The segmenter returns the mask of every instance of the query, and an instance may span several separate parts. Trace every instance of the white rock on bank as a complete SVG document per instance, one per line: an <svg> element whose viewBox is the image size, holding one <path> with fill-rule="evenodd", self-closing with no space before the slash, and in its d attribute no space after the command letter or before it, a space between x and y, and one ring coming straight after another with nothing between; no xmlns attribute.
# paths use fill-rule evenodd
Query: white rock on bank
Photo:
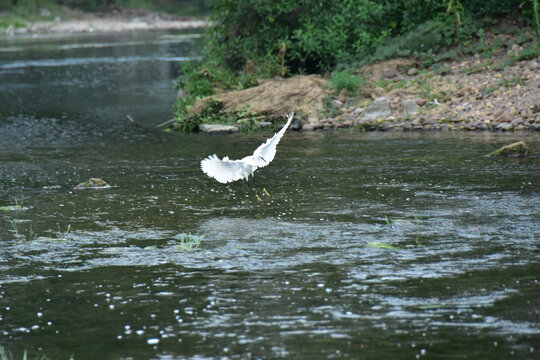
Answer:
<svg viewBox="0 0 540 360"><path fill-rule="evenodd" d="M201 124L203 125L199 125L199 130L207 134L220 134L231 133L235 133L239 131L238 127L233 125L213 124Z"/></svg>

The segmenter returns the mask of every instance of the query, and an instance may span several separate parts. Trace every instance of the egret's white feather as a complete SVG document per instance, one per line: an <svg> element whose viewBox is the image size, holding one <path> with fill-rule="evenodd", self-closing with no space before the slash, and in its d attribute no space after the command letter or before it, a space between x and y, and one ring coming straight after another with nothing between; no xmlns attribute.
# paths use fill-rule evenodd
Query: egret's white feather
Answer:
<svg viewBox="0 0 540 360"><path fill-rule="evenodd" d="M218 182L222 183L226 183L236 181L243 178L243 173L245 169L244 165L240 161L236 160L231 160L227 157L225 157L221 160L214 154L205 159L201 161L201 165L202 171L211 177L215 178Z"/></svg>
<svg viewBox="0 0 540 360"><path fill-rule="evenodd" d="M280 131L279 131L271 138L261 145L254 151L253 156L256 159L260 157L263 161L259 167L263 167L269 164L274 158L277 150L276 149L277 146L291 122L294 115L294 112L288 115L287 122Z"/></svg>
<svg viewBox="0 0 540 360"><path fill-rule="evenodd" d="M215 154L201 161L201 168L204 173L222 183L226 183L236 181L243 178L247 180L254 172L257 168L266 166L274 159L276 152L276 148L292 120L294 113L288 115L287 122L283 128L261 145L254 151L253 155L247 156L240 160L230 160L227 156L220 160Z"/></svg>

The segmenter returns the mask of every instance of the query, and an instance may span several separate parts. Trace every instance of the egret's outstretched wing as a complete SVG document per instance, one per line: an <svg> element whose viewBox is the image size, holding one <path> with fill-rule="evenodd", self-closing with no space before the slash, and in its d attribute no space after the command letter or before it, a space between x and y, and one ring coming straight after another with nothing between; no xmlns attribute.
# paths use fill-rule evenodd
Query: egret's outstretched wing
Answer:
<svg viewBox="0 0 540 360"><path fill-rule="evenodd" d="M236 181L244 177L242 169L243 169L243 165L240 161L236 160L231 160L227 157L225 157L221 160L214 154L205 159L201 161L201 168L204 173L211 177L215 178L218 182L222 183L226 183Z"/></svg>
<svg viewBox="0 0 540 360"><path fill-rule="evenodd" d="M267 139L267 141L261 145L254 151L253 156L256 160L260 157L265 160L263 162L259 162L259 167L263 167L269 164L274 158L276 153L276 149L277 145L292 121L295 112L288 114L287 122L284 127L271 138Z"/></svg>

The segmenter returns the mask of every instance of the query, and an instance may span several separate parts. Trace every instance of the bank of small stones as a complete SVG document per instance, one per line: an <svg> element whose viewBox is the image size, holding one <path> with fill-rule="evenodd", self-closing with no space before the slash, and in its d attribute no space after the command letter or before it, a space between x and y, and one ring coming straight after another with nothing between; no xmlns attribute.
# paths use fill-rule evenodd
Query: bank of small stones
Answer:
<svg viewBox="0 0 540 360"><path fill-rule="evenodd" d="M414 59L395 59L368 66L358 72L367 80L360 95L351 96L343 93L333 97L325 114L315 113L305 116L291 127L297 130L326 130L357 127L367 131L420 131L424 130L445 131L540 131L540 57L525 61L516 62L508 66L497 66L508 60L513 54L523 50L519 47L515 47L498 58L486 60L477 55L465 60L444 63L439 65L437 70L420 70ZM299 92L302 88L300 76L285 81L292 83L296 83L296 87L287 91ZM286 102L282 106L297 110L298 104ZM258 103L258 98L247 98ZM241 97L240 92L235 93Z"/></svg>
<svg viewBox="0 0 540 360"><path fill-rule="evenodd" d="M518 62L506 67L497 66L514 53L521 51L521 47L517 46L498 59L482 59L477 55L463 61L448 62L440 65L437 71L419 70L414 64L413 60L399 59L381 63L369 69L367 74L368 80L362 96L350 97L342 94L332 101L333 113L338 114L322 119L308 118L303 128L309 130L342 128L358 126L366 130L400 130L404 131L427 130L451 131L460 130L486 130L495 131L540 130L540 57L525 61Z"/></svg>

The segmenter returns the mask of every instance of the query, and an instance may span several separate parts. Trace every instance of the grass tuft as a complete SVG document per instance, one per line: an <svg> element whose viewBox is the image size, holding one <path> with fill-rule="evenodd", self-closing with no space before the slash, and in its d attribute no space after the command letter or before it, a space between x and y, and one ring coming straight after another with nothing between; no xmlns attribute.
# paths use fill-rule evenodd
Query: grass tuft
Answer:
<svg viewBox="0 0 540 360"><path fill-rule="evenodd" d="M197 249L200 245L203 239L204 239L204 235L196 235L198 234L193 235L190 233L187 234L183 234L180 240L176 245L176 249L184 251L193 251Z"/></svg>
<svg viewBox="0 0 540 360"><path fill-rule="evenodd" d="M71 226L69 223L65 231L62 231L60 226L61 225L57 224L58 228L58 232L57 230L56 235L57 240L64 241L68 240L67 239L67 237L71 230Z"/></svg>
<svg viewBox="0 0 540 360"><path fill-rule="evenodd" d="M0 207L0 211L19 211L28 210L28 207L26 207L23 205L23 201L19 202L16 197L14 200L15 201L15 205L1 206Z"/></svg>
<svg viewBox="0 0 540 360"><path fill-rule="evenodd" d="M348 95L355 95L361 93L361 88L364 83L364 79L351 73L351 72L347 70L341 71L336 71L332 73L330 81L331 81L335 89L336 93L338 93L344 89Z"/></svg>

